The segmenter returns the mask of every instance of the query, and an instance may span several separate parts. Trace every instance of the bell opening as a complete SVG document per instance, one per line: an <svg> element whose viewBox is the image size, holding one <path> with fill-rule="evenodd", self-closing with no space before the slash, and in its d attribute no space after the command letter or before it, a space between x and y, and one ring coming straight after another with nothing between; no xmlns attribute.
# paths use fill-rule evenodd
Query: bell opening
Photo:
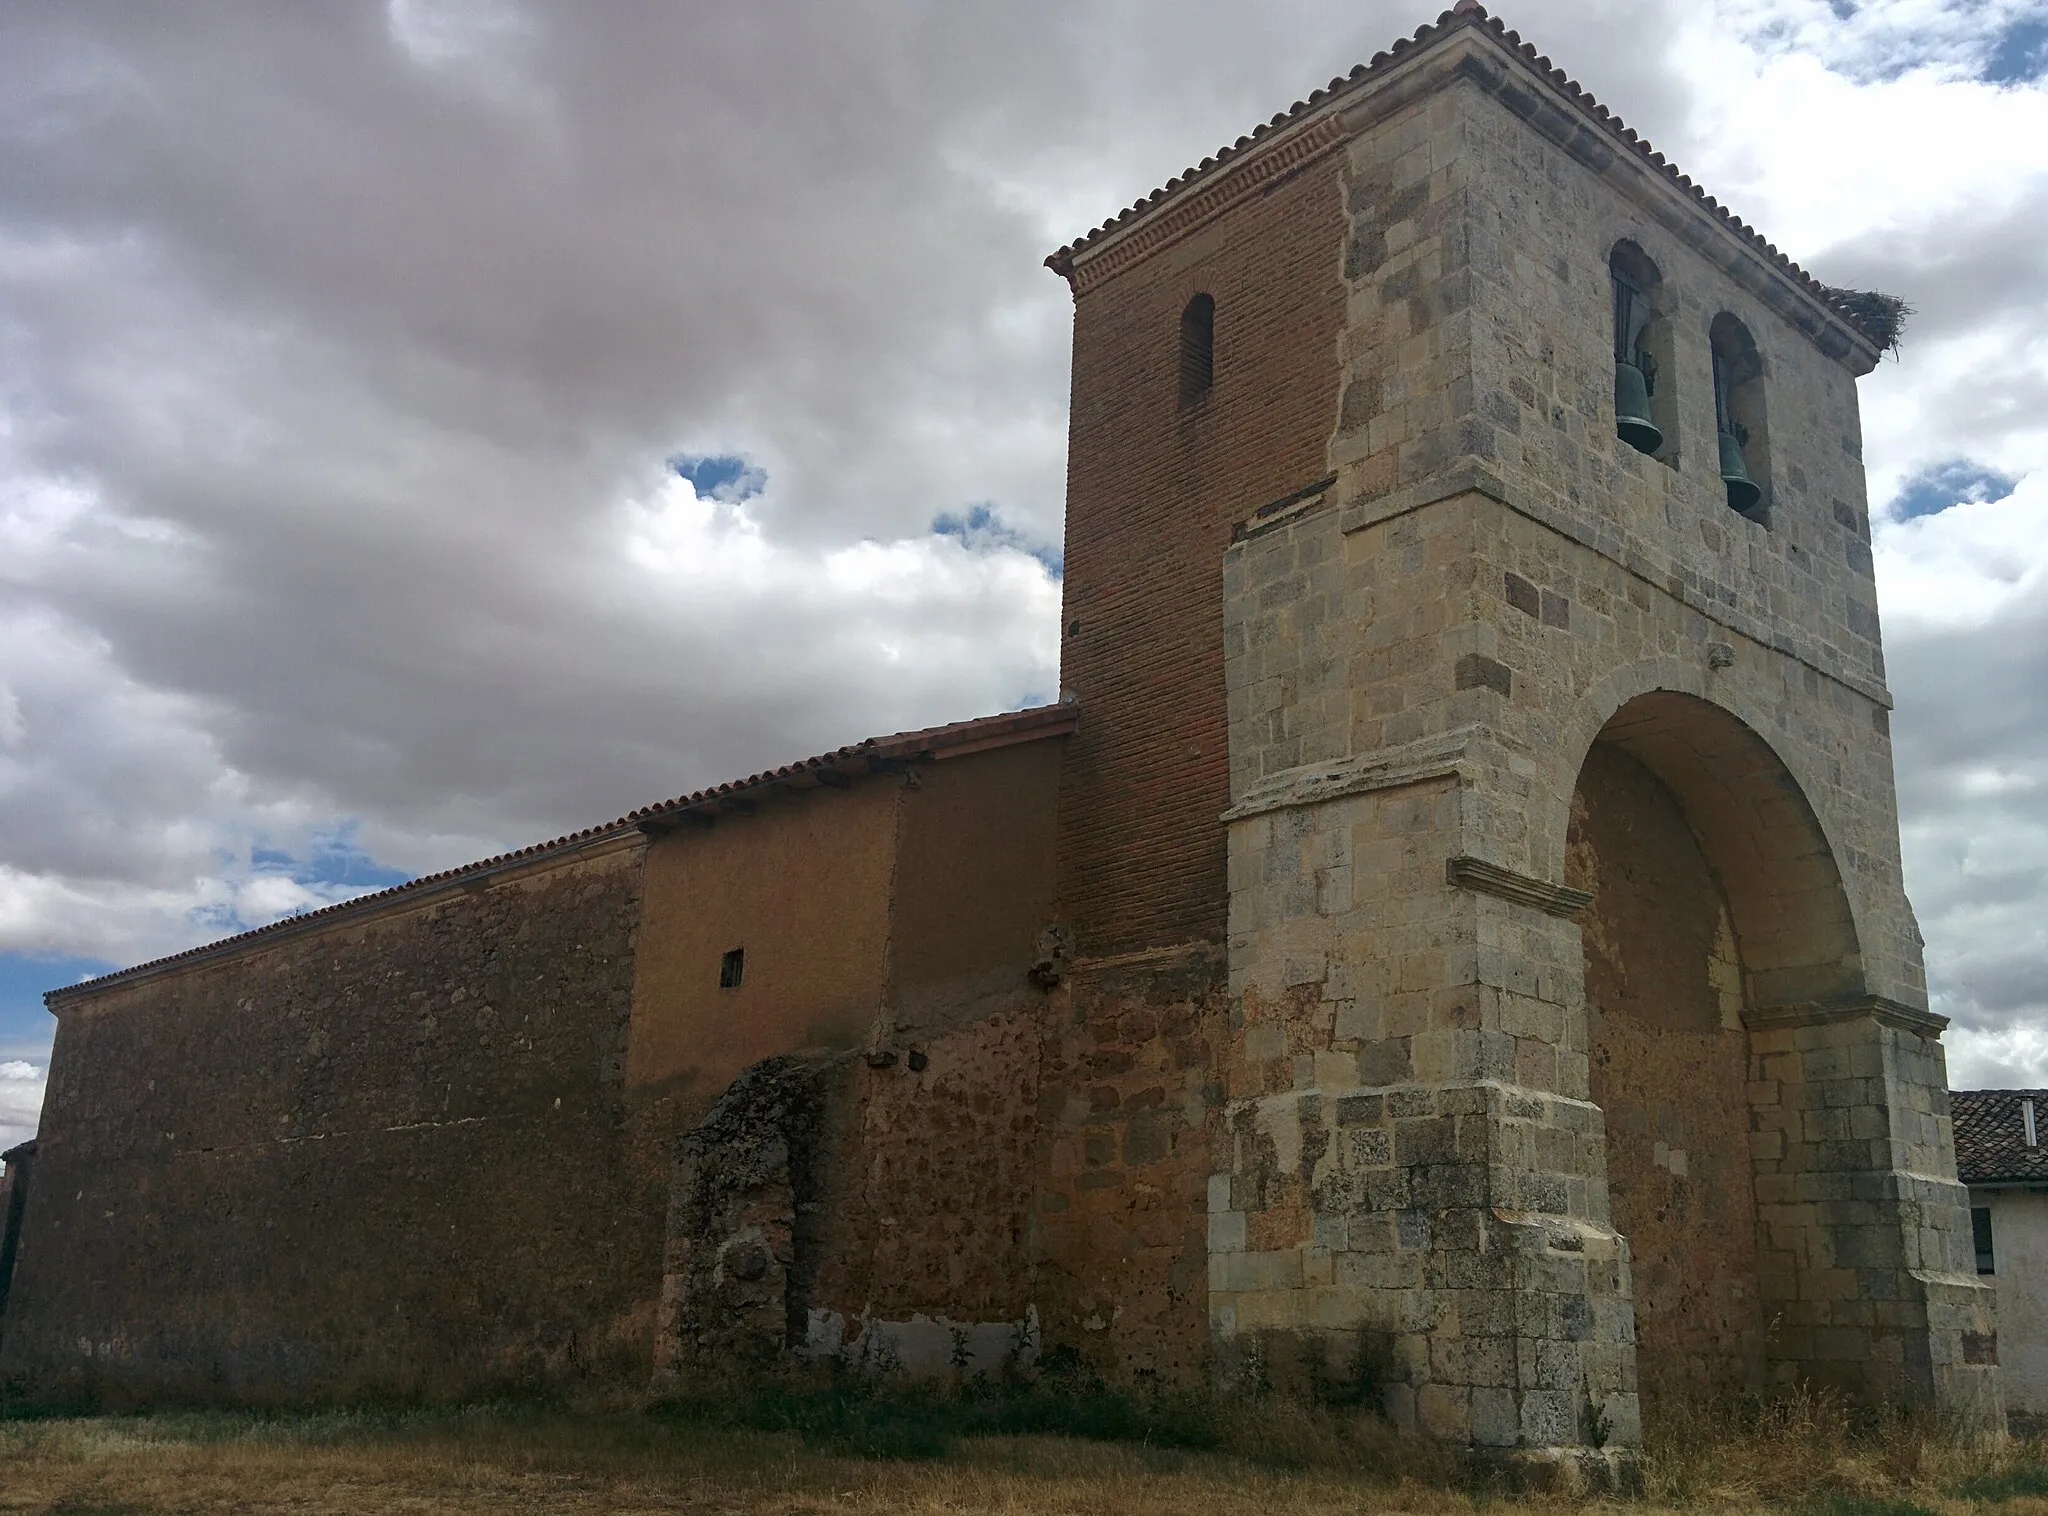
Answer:
<svg viewBox="0 0 2048 1516"><path fill-rule="evenodd" d="M1722 311L1710 325L1719 468L1728 507L1763 526L1770 526L1761 480L1770 478L1769 433L1760 355L1748 331L1734 316Z"/></svg>

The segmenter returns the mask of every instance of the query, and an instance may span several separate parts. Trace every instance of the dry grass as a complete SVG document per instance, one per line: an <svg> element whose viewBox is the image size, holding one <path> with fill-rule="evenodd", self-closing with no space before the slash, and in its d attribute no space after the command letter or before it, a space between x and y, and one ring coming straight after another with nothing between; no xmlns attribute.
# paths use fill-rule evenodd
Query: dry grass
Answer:
<svg viewBox="0 0 2048 1516"><path fill-rule="evenodd" d="M1603 1509L1645 1516L1661 1511L1783 1511L1805 1516L1972 1516L1995 1509L2048 1516L2048 1446L2030 1440L1978 1445L1911 1417L1873 1428L1826 1401L1807 1398L1743 1415L1695 1408L1653 1427L1640 1499L1513 1492L1500 1483L1354 1417L1251 1404L1232 1418L1232 1454L1050 1437L976 1437L959 1440L943 1458L911 1462L837 1456L789 1434L731 1430L615 1412L493 1408L380 1414L335 1413L272 1418L209 1413L0 1422L0 1511L99 1516L180 1512L406 1513L504 1512L725 1512L804 1516L879 1513L1113 1513L1117 1516L1219 1516L1226 1512L1413 1512L1420 1516Z"/></svg>

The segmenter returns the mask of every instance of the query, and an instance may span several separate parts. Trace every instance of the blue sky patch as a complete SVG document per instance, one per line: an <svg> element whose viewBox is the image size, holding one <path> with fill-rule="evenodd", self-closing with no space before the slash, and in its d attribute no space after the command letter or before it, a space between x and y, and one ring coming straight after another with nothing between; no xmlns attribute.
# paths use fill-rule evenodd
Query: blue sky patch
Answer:
<svg viewBox="0 0 2048 1516"><path fill-rule="evenodd" d="M1988 82L2003 84L2031 82L2042 77L2048 70L2048 13L2015 18L2001 31L1985 64L1981 77Z"/></svg>
<svg viewBox="0 0 2048 1516"><path fill-rule="evenodd" d="M1953 459L1934 466L1908 479L1889 507L1892 518L1902 522L1938 513L1962 502L1988 502L2005 498L2016 487L2017 479L1965 459Z"/></svg>
<svg viewBox="0 0 2048 1516"><path fill-rule="evenodd" d="M260 870L287 873L297 882L309 885L338 885L360 890L381 889L408 882L414 875L379 863L359 847L355 840L359 823L351 821L316 839L310 854L302 859L274 850L259 848L252 850L251 863Z"/></svg>
<svg viewBox="0 0 2048 1516"><path fill-rule="evenodd" d="M678 454L668 459L668 466L676 475L690 482L698 497L726 504L739 504L761 493L766 483L766 472L737 454L703 455Z"/></svg>
<svg viewBox="0 0 2048 1516"><path fill-rule="evenodd" d="M1037 559L1054 579L1063 577L1063 550L1032 540L1027 534L1003 520L998 509L989 503L973 505L964 513L943 512L933 517L930 530L936 535L956 538L972 552L1011 548Z"/></svg>
<svg viewBox="0 0 2048 1516"><path fill-rule="evenodd" d="M95 959L66 956L42 956L10 951L0 953L0 1061L24 1058L37 1062L46 1061L55 1023L43 1007L42 996L46 991L71 985L87 977L112 971L118 965Z"/></svg>
<svg viewBox="0 0 2048 1516"><path fill-rule="evenodd" d="M327 897L304 909L314 909L330 900L366 894L408 882L414 874L379 863L355 842L358 823L352 820L316 837L304 856L260 843L250 849L249 867L256 874L282 875ZM245 919L232 903L222 902L191 910L187 918L196 926L215 936L236 934L266 924L271 918Z"/></svg>

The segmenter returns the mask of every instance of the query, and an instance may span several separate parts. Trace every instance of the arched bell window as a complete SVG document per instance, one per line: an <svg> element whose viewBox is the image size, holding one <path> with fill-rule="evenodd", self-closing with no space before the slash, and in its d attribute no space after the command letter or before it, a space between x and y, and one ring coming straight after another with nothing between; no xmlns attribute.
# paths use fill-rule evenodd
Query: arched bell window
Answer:
<svg viewBox="0 0 2048 1516"><path fill-rule="evenodd" d="M1181 316L1179 348L1179 386L1180 402L1183 407L1191 406L1204 398L1212 387L1214 374L1213 347L1215 303L1209 294L1199 292L1190 299Z"/></svg>
<svg viewBox="0 0 2048 1516"><path fill-rule="evenodd" d="M1617 243L1609 256L1615 372L1616 431L1619 438L1638 450L1669 464L1676 464L1677 426L1669 320L1665 316L1663 282L1657 268L1637 244L1626 240Z"/></svg>
<svg viewBox="0 0 2048 1516"><path fill-rule="evenodd" d="M1719 472L1729 507L1760 522L1766 520L1766 489L1770 475L1768 430L1761 356L1748 329L1735 316L1722 311L1710 326Z"/></svg>

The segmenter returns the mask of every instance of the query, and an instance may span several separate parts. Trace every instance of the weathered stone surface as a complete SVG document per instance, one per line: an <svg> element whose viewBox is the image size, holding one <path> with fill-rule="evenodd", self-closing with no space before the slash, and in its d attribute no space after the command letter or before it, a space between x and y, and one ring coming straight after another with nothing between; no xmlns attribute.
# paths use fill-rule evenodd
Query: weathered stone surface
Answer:
<svg viewBox="0 0 2048 1516"><path fill-rule="evenodd" d="M1463 11L1442 34L1124 225L1068 268L1077 293L1063 669L1086 714L1064 755L966 744L658 831L78 998L65 1011L0 1371L241 1398L473 1390L604 1375L708 1384L796 1352L974 1373L1058 1344L1125 1381L1240 1380L1306 1388L1364 1366L1401 1426L1542 1466L1622 1473L1645 1396L1812 1382L1997 1421L2001 1393L1989 1292L1975 1279L1916 927L1904 896L1854 383L1877 355L1825 305ZM1615 437L1609 259L1623 240L1655 275L1655 456ZM1742 326L1760 374L1741 396L1760 504L1731 512L1715 460L1711 343ZM1213 307L1213 382L1183 395L1174 334L1191 300Z"/></svg>
<svg viewBox="0 0 2048 1516"><path fill-rule="evenodd" d="M1224 563L1226 678L1231 713L1229 1105L1211 1193L1210 1319L1221 1343L1248 1333L1384 1332L1393 1346L1392 1413L1427 1434L1540 1448L1632 1441L1638 1424L1637 1327L1658 1366L1650 1391L1751 1389L1802 1378L1867 1398L1923 1396L1995 1420L1996 1376L1968 1348L1990 1330L1988 1296L1969 1276L1963 1212L1939 1115L1940 1053L1901 877L1877 621L1857 557L1827 547L1865 519L1853 381L1871 355L1817 333L1706 213L1619 158L1592 159L1504 102L1517 66L1478 35L1444 45L1436 82L1359 121L1346 147L1350 239L1344 389L1369 381L1375 403L1332 415L1330 499L1234 543ZM1647 458L1614 437L1608 255L1626 237L1655 261L1671 322L1660 391L1673 419L1667 448ZM1721 311L1738 315L1762 351L1770 437L1749 459L1768 498L1753 520L1728 510L1715 462L1708 326Z"/></svg>
<svg viewBox="0 0 2048 1516"><path fill-rule="evenodd" d="M651 1341L663 1182L658 1153L636 1146L621 1102L639 882L635 847L613 847L396 915L265 945L198 969L105 991L60 1018L35 1182L0 1349L0 1375L46 1387L92 1383L115 1395L266 1401L388 1395L455 1396L526 1383L642 1379Z"/></svg>
<svg viewBox="0 0 2048 1516"><path fill-rule="evenodd" d="M661 1302L655 1349L656 1382L703 1381L721 1372L762 1368L806 1344L834 1195L833 1168L841 1153L857 1058L852 1052L772 1056L742 1072L695 1128L676 1139L668 1202Z"/></svg>

